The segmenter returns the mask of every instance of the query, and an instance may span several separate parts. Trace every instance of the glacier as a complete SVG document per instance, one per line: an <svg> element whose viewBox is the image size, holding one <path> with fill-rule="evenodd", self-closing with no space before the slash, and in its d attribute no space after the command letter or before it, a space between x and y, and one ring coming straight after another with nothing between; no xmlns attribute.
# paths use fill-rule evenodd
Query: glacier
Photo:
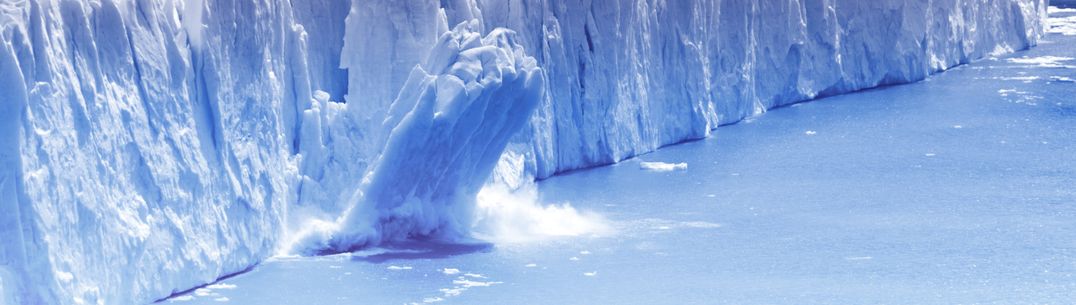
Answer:
<svg viewBox="0 0 1076 305"><path fill-rule="evenodd" d="M151 302L247 269L270 256L295 251L297 242L307 251L344 251L383 240L465 233L482 186L506 183L512 190L561 172L616 162L668 145L709 136L716 127L800 101L880 86L912 82L956 65L1033 46L1045 30L1046 0L839 0L587 1L583 0L307 1L260 0L250 1L7 0L0 3L0 282L0 302L7 304L126 304Z"/></svg>

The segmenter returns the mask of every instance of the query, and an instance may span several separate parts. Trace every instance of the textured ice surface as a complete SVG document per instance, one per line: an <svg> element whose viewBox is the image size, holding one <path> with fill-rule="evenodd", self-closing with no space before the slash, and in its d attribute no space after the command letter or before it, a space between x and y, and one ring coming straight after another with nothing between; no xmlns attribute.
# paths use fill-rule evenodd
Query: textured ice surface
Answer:
<svg viewBox="0 0 1076 305"><path fill-rule="evenodd" d="M517 31L516 41L544 72L537 109L510 140L504 155L494 149L466 157L451 167L476 173L475 179L447 180L469 193L498 154L494 180L516 187L560 171L613 162L669 144L705 136L717 125L734 122L777 105L884 84L912 81L971 59L1032 46L1043 32L1046 8L1042 0L822 1L525 1L521 0L435 1L99 1L0 1L0 206L0 280L13 303L116 304L148 302L245 269L278 251L282 238L308 224L299 220L334 218L352 207L362 186L407 181L394 189L425 189L433 182L379 174L375 168L394 132L384 122L394 116L393 100L420 92L405 88L415 66L428 58L442 34L463 21L478 20L472 31L484 36L501 27ZM385 207L422 207L393 213L403 225L430 234L432 227L466 219L422 212L439 206L393 201ZM423 197L470 199L471 193ZM424 194L444 194L435 187Z"/></svg>
<svg viewBox="0 0 1076 305"><path fill-rule="evenodd" d="M347 208L330 230L299 236L298 252L344 252L389 241L400 241L410 237L435 237L446 239L465 236L470 227L476 194L486 182L511 136L521 129L533 112L541 96L543 78L535 63L514 40L514 33L498 28L483 38L476 30L479 24L475 21L461 24L441 36L424 64L413 69L403 89L391 107L383 128L389 130L385 147Z"/></svg>

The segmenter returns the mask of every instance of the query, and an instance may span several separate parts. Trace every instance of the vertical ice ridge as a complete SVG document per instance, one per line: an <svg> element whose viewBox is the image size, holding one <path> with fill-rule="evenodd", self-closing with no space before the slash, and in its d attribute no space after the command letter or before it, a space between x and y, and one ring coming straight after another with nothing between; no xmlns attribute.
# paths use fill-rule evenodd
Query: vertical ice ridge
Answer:
<svg viewBox="0 0 1076 305"><path fill-rule="evenodd" d="M32 220L28 211L24 211L25 195L21 181L22 167L20 156L22 142L19 137L24 132L22 122L27 101L27 94L24 88L26 83L12 43L22 43L22 41L13 41L7 36L22 29L8 29L4 26L0 26L6 39L0 43L0 92L4 92L4 97L0 101L0 128L0 245L0 282L5 286L0 294L0 302L13 304L17 301L34 302L51 302L46 294L41 294L33 289L35 282L31 268L38 265L43 258L36 243L27 239L27 233L34 232L24 224Z"/></svg>

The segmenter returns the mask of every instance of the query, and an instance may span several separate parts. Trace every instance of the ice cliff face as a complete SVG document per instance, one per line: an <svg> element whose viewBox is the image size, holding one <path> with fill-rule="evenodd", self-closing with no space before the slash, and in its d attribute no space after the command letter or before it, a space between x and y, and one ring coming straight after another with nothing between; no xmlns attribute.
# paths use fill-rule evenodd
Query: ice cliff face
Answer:
<svg viewBox="0 0 1076 305"><path fill-rule="evenodd" d="M398 236L431 234L461 219L439 207L468 208L446 202L469 201L502 155L497 176L506 181L528 181L572 169L613 162L669 144L708 135L712 129L783 104L875 86L913 81L969 60L1033 46L1044 29L1044 0L959 0L907 1L814 0L612 1L469 0L429 1L239 1L15 0L0 4L0 304L117 304L149 302L244 269L272 254L307 215L352 219L349 232L390 232ZM473 122L480 117L482 133L467 138L441 129L442 138L406 131L451 122ZM440 157L443 172L409 163L408 156ZM393 197L404 190L425 194L411 199ZM472 113L462 102L494 107ZM486 37L465 47L461 37ZM446 148L458 158L448 158L433 148ZM431 118L427 106L447 115ZM441 138L467 140L449 143L434 143ZM333 244L345 250L357 242ZM500 71L499 78L476 77ZM448 48L446 36L461 46Z"/></svg>

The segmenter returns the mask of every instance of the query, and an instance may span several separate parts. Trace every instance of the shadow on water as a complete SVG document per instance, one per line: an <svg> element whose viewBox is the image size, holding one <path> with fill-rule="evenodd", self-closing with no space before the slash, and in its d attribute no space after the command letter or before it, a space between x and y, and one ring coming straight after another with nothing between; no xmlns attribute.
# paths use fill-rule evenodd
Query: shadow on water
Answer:
<svg viewBox="0 0 1076 305"><path fill-rule="evenodd" d="M487 253L493 251L493 244L484 242L464 243L452 243L441 241L404 241L383 245L374 250L354 252L351 261L359 261L371 263L380 263L397 260L434 259L440 259L475 253Z"/></svg>

